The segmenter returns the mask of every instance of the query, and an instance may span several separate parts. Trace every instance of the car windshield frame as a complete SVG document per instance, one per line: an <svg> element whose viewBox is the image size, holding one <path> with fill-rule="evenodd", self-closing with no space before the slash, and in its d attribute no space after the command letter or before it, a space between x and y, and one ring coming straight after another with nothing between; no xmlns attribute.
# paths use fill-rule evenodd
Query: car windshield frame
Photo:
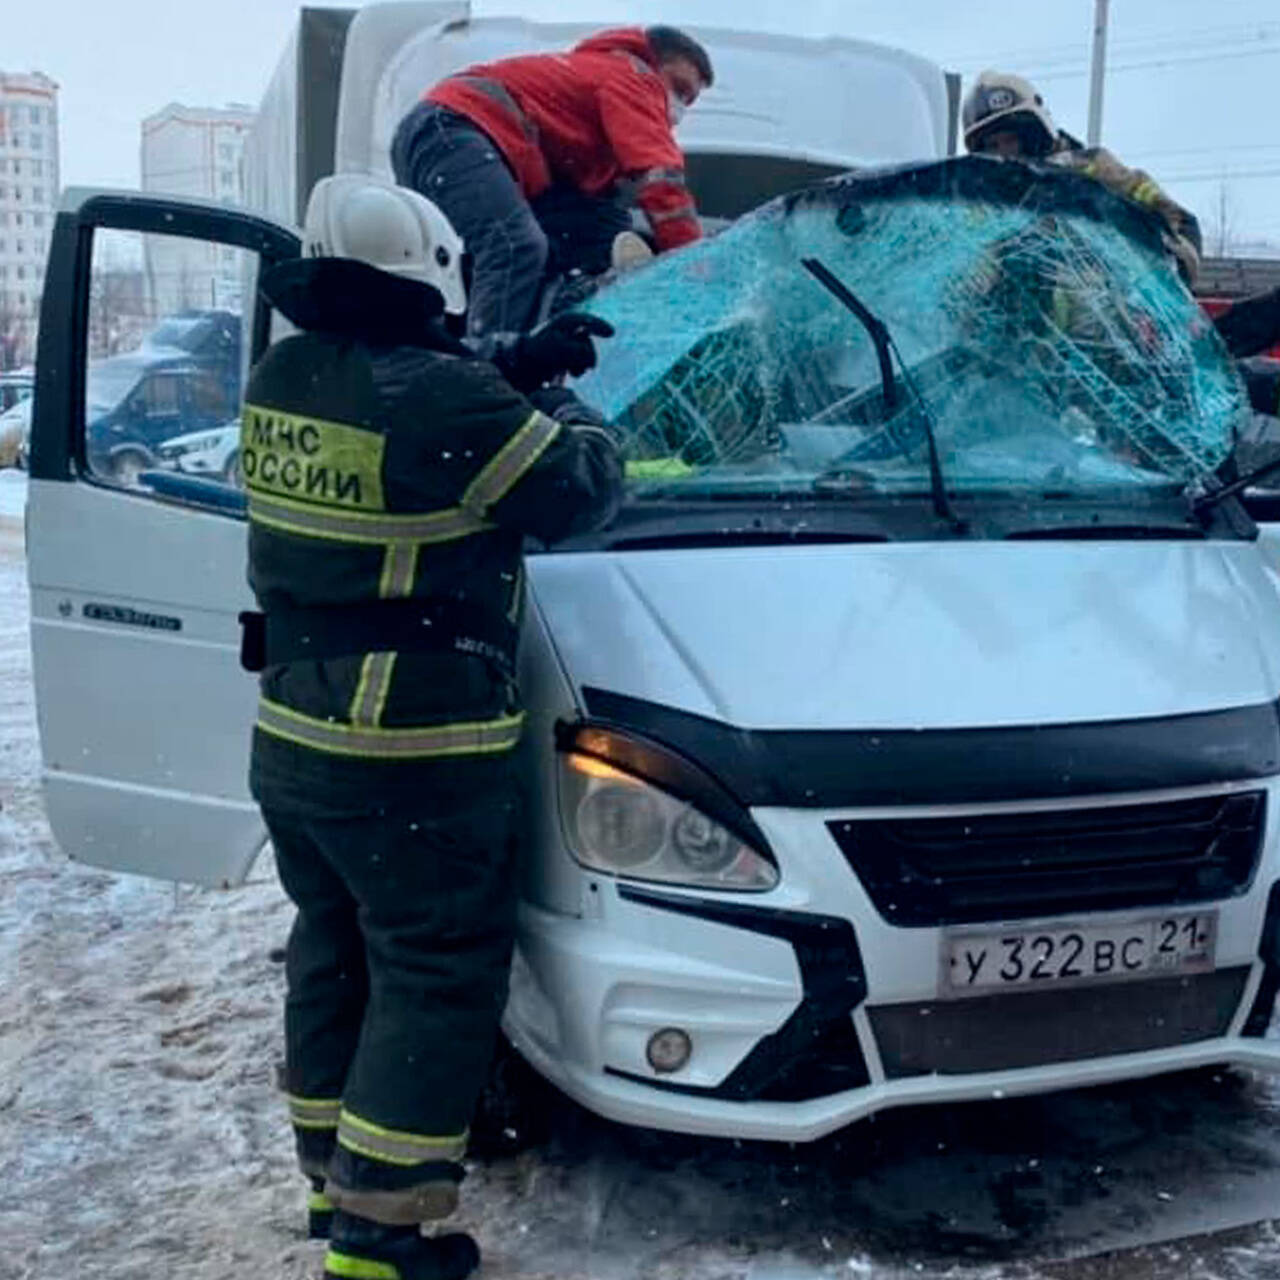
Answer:
<svg viewBox="0 0 1280 1280"><path fill-rule="evenodd" d="M599 365L573 385L621 431L627 463L626 513L638 520L646 507L718 500L772 507L821 500L875 505L929 502L928 426L936 427L946 490L966 510L990 502L1114 504L1127 490L1143 511L1159 500L1185 506L1185 491L1227 464L1249 411L1244 386L1215 329L1179 278L1155 217L1085 176L1046 166L979 156L844 176L776 200L711 238L609 283L578 306L614 324L618 336L600 344ZM864 327L802 268L803 258L817 258L884 323L898 353L899 405L887 414L876 347Z"/></svg>

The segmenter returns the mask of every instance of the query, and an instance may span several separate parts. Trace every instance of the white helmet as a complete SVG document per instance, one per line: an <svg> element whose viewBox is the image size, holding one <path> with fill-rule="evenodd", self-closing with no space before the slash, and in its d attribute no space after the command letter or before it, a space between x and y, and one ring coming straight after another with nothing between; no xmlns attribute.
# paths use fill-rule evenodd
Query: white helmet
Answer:
<svg viewBox="0 0 1280 1280"><path fill-rule="evenodd" d="M1031 83L1020 76L988 70L981 73L965 98L962 110L965 143L968 151L980 151L983 137L993 130L1002 129L1017 133L1022 140L1023 151L1030 157L1044 157L1052 151L1058 140L1058 132L1042 97Z"/></svg>
<svg viewBox="0 0 1280 1280"><path fill-rule="evenodd" d="M440 293L446 314L463 316L467 303L463 267L464 243L440 209L417 192L366 174L338 174L321 179L313 188L307 207L304 226L304 251L308 257L338 257L359 260L376 268L426 284Z"/></svg>

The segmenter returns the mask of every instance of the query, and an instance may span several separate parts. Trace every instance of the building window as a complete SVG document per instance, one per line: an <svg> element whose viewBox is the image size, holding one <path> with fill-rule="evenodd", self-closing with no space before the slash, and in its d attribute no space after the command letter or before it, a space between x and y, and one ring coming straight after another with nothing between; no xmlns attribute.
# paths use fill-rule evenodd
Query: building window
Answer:
<svg viewBox="0 0 1280 1280"><path fill-rule="evenodd" d="M16 212L14 215L14 223L16 226L20 226L24 225L24 216L22 212Z"/></svg>
<svg viewBox="0 0 1280 1280"><path fill-rule="evenodd" d="M37 125L42 123L42 109L38 106L34 105L30 107L30 117L31 123Z"/></svg>
<svg viewBox="0 0 1280 1280"><path fill-rule="evenodd" d="M21 172L21 161L16 158L12 162L12 170L15 175L19 175Z"/></svg>
<svg viewBox="0 0 1280 1280"><path fill-rule="evenodd" d="M31 172L33 177L43 177L43 160L33 160L31 163Z"/></svg>
<svg viewBox="0 0 1280 1280"><path fill-rule="evenodd" d="M35 202L39 203L43 203L45 198L43 187L32 187L32 197Z"/></svg>
<svg viewBox="0 0 1280 1280"><path fill-rule="evenodd" d="M224 163L230 163L233 159L233 150L230 144L219 144L218 151L220 161Z"/></svg>
<svg viewBox="0 0 1280 1280"><path fill-rule="evenodd" d="M35 150L41 150L43 146L43 135L39 132L33 132L30 138L30 149Z"/></svg>
<svg viewBox="0 0 1280 1280"><path fill-rule="evenodd" d="M24 266L18 265L16 269L16 275L19 280L25 280L26 270Z"/></svg>
<svg viewBox="0 0 1280 1280"><path fill-rule="evenodd" d="M32 214L32 222L35 227L43 227L45 224L45 214L39 212Z"/></svg>

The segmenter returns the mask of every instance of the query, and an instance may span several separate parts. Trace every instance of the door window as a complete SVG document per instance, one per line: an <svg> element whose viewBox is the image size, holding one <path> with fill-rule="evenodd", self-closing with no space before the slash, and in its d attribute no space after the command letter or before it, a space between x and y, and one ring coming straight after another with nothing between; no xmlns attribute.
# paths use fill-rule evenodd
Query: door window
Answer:
<svg viewBox="0 0 1280 1280"><path fill-rule="evenodd" d="M145 494L162 493L166 500L208 501L208 485L239 486L238 416L246 348L242 298L251 296L258 255L224 244L169 235L102 229L95 233L89 291L83 432L85 465L94 479Z"/></svg>

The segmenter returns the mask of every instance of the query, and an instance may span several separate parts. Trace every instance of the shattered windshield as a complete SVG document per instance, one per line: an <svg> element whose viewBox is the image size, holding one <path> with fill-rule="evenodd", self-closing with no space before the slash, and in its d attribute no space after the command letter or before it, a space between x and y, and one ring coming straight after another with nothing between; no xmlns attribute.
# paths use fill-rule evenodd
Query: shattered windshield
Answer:
<svg viewBox="0 0 1280 1280"><path fill-rule="evenodd" d="M1183 485L1217 468L1228 457L1247 408L1243 387L1215 332L1175 272L1150 219L1088 179L994 160L967 159L839 180L773 203L708 241L665 258L601 291L586 307L616 325L618 337L601 345L600 364L576 389L625 431L631 498L829 492L902 494L929 491L927 423L934 423L946 487L957 495L1026 491L1068 496ZM816 258L886 327L898 350L888 385L868 329L801 265Z"/></svg>

